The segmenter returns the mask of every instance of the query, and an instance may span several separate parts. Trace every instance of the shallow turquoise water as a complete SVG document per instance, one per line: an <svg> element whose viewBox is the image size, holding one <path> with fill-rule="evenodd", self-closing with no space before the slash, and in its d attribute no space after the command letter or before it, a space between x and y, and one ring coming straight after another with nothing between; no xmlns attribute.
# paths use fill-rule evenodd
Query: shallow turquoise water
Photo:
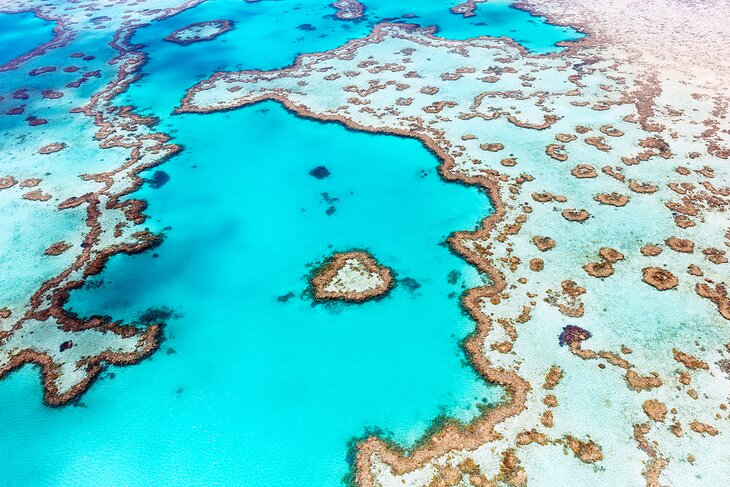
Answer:
<svg viewBox="0 0 730 487"><path fill-rule="evenodd" d="M54 23L40 18L31 12L14 14L0 13L0 58L0 66L13 59L30 51L36 47L52 39Z"/></svg>
<svg viewBox="0 0 730 487"><path fill-rule="evenodd" d="M327 50L366 33L380 20L414 12L423 26L439 21L439 36L465 38L480 35L511 35L536 52L552 50L556 41L576 37L500 2L479 5L476 17L467 20L447 12L452 3L368 1L366 19L360 23L335 20L325 2L245 2L213 1L139 31L135 38L151 56L143 78L119 100L161 117L160 128L186 147L182 154L144 176L161 184L147 184L133 196L149 201L150 227L167 235L162 246L141 256L115 256L101 275L71 297L68 307L82 315L104 314L133 323L149 308L172 310L163 346L151 359L133 367L112 367L76 405L54 410L42 405L38 375L30 366L0 382L0 458L8 459L0 474L1 484L72 485L337 485L348 471L348 441L376 427L403 446L410 446L440 414L471 419L480 405L498 402L502 391L483 382L466 363L458 343L475 325L460 309L458 298L465 288L481 284L484 279L443 244L450 231L472 229L491 209L487 197L476 189L442 181L436 172L437 160L416 141L352 132L340 126L299 119L272 102L220 114L170 116L187 87L217 69L267 69L291 63L297 53ZM314 305L306 294L311 265L333 252L363 247L397 272L400 283L387 298L362 304ZM184 47L161 41L170 32L189 23L220 18L233 19L237 27L213 41ZM320 181L307 173L321 164L332 173ZM38 448L17 448L18 443L33 443Z"/></svg>

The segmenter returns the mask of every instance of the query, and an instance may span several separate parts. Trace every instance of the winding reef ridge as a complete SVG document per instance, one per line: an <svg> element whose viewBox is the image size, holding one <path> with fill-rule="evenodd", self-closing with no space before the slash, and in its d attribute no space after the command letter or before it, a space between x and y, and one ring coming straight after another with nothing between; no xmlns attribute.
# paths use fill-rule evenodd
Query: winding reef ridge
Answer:
<svg viewBox="0 0 730 487"><path fill-rule="evenodd" d="M442 162L438 170L445 181L479 187L489 194L494 209L476 229L457 231L447 239L452 249L491 280L489 284L468 289L460 299L476 326L463 344L471 365L484 380L503 387L506 399L465 424L446 418L409 450L374 433L353 444L353 482L359 486L537 485L716 485L730 482L725 442L730 430L730 297L727 290L730 238L730 149L727 3L665 0L638 7L628 0L525 0L516 7L581 30L587 37L551 54L534 55L512 39L481 37L458 41L435 36L436 27L391 22L375 24L370 34L324 52L304 54L282 69L215 72L192 87L182 87L178 113L207 115L274 100L301 117L340 123L353 130L419 139ZM99 315L85 320L63 308L70 293L101 272L112 254L145 252L164 239L146 226L145 201L129 197L143 182L138 174L173 157L181 148L155 127L157 120L120 103L118 97L140 78L147 55L130 39L145 23L173 16L205 0L173 0L60 3L0 0L0 12L32 11L55 24L55 38L1 66L0 125L4 132L0 200L16 233L3 241L2 267L23 270L3 276L0 306L0 378L30 362L42 367L45 402L56 407L80 397L107 364L134 364L153 353L161 343L161 324L130 326ZM364 252L339 253L313 281L316 298L360 301L382 294L392 287L392 273ZM232 26L228 19L196 23L172 33L170 40L184 44L215 37ZM332 3L342 20L362 17L368 1ZM443 14L473 16L481 1L462 2ZM109 44L92 56L89 34ZM63 54L64 65L45 64L46 53Z"/></svg>

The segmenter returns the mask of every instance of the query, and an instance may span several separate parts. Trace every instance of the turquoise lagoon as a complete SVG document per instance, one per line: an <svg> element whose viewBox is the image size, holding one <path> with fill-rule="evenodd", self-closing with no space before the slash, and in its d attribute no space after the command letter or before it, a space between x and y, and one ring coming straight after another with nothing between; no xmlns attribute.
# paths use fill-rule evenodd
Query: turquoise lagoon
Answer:
<svg viewBox="0 0 730 487"><path fill-rule="evenodd" d="M3 460L0 483L10 485L191 485L312 486L340 485L349 471L348 446L351 440L374 430L405 447L413 446L438 416L450 416L466 421L501 399L502 391L478 378L458 344L475 326L460 308L459 298L464 289L485 283L485 278L448 249L444 242L452 231L472 229L492 209L485 194L475 188L445 182L437 175L438 160L415 140L353 132L341 126L297 118L272 101L230 112L205 115L170 115L186 88L217 69L268 69L291 63L297 53L325 50L366 34L375 22L412 12L423 25L439 24L439 35L456 38L507 34L537 53L552 50L555 42L579 36L498 2L478 5L477 16L469 19L447 13L451 3L366 1L367 18L360 22L336 21L326 3L212 1L140 30L132 41L143 43L150 57L142 78L119 100L160 118L159 128L185 147L181 154L143 175L150 181L133 196L149 201L147 226L166 235L163 245L142 255L113 257L104 272L72 295L67 307L83 316L104 314L131 324L150 316L166 318L165 340L159 352L134 367L110 367L77 404L55 409L43 406L37 370L28 366L0 382L0 456ZM308 293L308 278L313 266L334 251L365 248L398 273L398 286L385 298L361 304L314 304ZM234 19L237 28L213 41L184 47L161 41L169 32L192 22L219 18ZM331 175L319 180L308 173L322 164Z"/></svg>
<svg viewBox="0 0 730 487"><path fill-rule="evenodd" d="M17 57L27 53L40 45L53 39L53 34L54 23L37 17L33 12L25 12L13 14L5 13L0 12L0 66Z"/></svg>

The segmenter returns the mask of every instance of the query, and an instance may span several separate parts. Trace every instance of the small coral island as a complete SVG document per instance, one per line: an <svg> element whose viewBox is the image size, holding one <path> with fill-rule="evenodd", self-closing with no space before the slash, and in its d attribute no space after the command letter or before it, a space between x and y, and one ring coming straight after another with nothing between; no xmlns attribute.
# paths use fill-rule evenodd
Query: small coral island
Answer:
<svg viewBox="0 0 730 487"><path fill-rule="evenodd" d="M311 282L314 289L315 300L339 300L359 302L384 295L392 288L393 278L391 269L380 265L369 253L361 251L351 251L340 253L335 253L317 270Z"/></svg>
<svg viewBox="0 0 730 487"><path fill-rule="evenodd" d="M185 46L196 42L209 41L232 29L233 25L231 21L227 20L212 20L204 22L197 22L176 30L163 39L166 41L176 43Z"/></svg>
<svg viewBox="0 0 730 487"><path fill-rule="evenodd" d="M353 20L361 18L364 13L364 7L358 0L337 0L330 5L337 10L335 17L341 20Z"/></svg>

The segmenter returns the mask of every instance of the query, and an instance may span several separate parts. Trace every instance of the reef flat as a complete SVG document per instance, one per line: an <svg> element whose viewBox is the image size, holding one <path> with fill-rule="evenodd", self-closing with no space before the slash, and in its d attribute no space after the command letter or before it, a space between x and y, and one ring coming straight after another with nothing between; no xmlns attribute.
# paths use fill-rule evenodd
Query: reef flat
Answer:
<svg viewBox="0 0 730 487"><path fill-rule="evenodd" d="M40 473L38 452L6 452L9 479L19 479L29 470L45 479L77 484L82 467L93 483L132 483L139 479L268 484L279 474L286 484L337 484L346 458L352 470L344 480L358 485L718 485L730 479L724 441L729 429L730 297L727 290L730 129L728 125L727 6L721 2L656 2L640 9L628 1L528 0L507 8L516 16L533 14L582 33L543 50L546 39L448 34L461 21L472 35L492 2L471 1L439 6L444 25L430 26L427 7L398 6L398 18L380 15L396 7L373 1L296 5L281 16L323 21L297 23L301 38L332 35L328 21L347 26L340 46L301 55L281 69L280 58L266 58L266 67L239 65L240 48L224 49L241 28L220 36L267 2L236 2L247 14L217 15L233 4L225 1L195 18L196 9L217 4L201 0L62 3L26 1L0 3L0 13L32 15L46 26L2 65L0 203L5 207L0 310L0 383L4 402L22 396L25 364L41 369L45 404L80 406L36 413L60 431L61 443L29 432L24 405L3 408L10 430L31 437L54 457L67 444L82 445L114 425L126 447L124 462L107 455ZM347 167L312 156L290 177L287 164L263 151L246 159L260 172L235 172L247 140L235 146L241 131L254 138L281 130L285 118L259 118L276 102L301 119L322 121L321 132L345 140L333 123L364 135L383 134L418 141L436 157L442 186L487 193L493 205L434 191L437 223L432 225L422 202L405 205L424 234L405 224L395 240L386 238L399 225L345 237L370 223L367 212L346 213L361 187L340 185ZM315 241L321 259L324 228L341 229L328 240L333 249L367 248L405 277L399 280L368 254L337 253L313 280L316 297L358 302L312 307L299 297L309 283L300 261L312 262L308 248ZM186 327L170 327L165 359L159 352L164 324L176 314L158 307L135 318L130 310L153 295L169 297L175 285L192 287L192 294L176 294L195 326L231 324L200 340ZM378 184L388 189L374 221L388 221L395 195L414 199L430 172L399 162L411 173L394 172ZM92 388L90 414L80 398L97 378L114 378L109 365L133 365L146 376L105 397ZM246 185L277 178L296 211L270 202ZM165 70L153 60L167 53L135 40L147 27L178 56ZM228 161L202 182L173 169L176 160L192 168ZM431 239L447 236L448 247L467 264L461 267L440 258ZM129 102L137 88L140 100L181 98L173 116L162 102L140 109ZM468 202L482 221L473 229L471 214L445 211L452 201ZM398 351L406 345L420 347L372 365L363 358ZM205 49L231 59L219 65L193 59ZM180 369L194 386L190 399L172 379ZM318 223L313 229L277 218L292 213ZM383 172L399 161L375 156L370 169ZM390 248L396 240L422 259L418 264ZM323 378L319 383L294 369L306 361ZM350 452L342 435L344 410L358 413L347 418ZM466 324L444 310L458 311L459 283ZM460 368L456 344L460 339L469 364ZM253 201L222 198L248 192L260 195ZM172 392L161 401L154 376ZM402 382L392 380L395 370L415 372ZM226 274L213 267L224 248ZM167 264L164 275L150 272L156 260ZM337 187L337 194L313 190L319 183ZM169 173L143 173L168 161ZM320 372L348 370L347 381ZM455 346L425 348L439 337ZM159 222L148 217L148 203L161 214ZM186 66L185 75L175 78L173 64ZM351 225L327 227L342 215ZM168 422L159 421L159 411L174 411ZM252 224L243 231L228 222L237 220ZM249 217L240 208L256 208L260 218ZM0 443L13 446L17 439L7 433ZM299 429L297 423L315 423L319 430ZM270 154L284 142L268 139ZM396 434L371 427L392 424ZM157 464L164 478L145 470ZM251 406L250 395L267 399ZM247 458L233 462L227 451Z"/></svg>

